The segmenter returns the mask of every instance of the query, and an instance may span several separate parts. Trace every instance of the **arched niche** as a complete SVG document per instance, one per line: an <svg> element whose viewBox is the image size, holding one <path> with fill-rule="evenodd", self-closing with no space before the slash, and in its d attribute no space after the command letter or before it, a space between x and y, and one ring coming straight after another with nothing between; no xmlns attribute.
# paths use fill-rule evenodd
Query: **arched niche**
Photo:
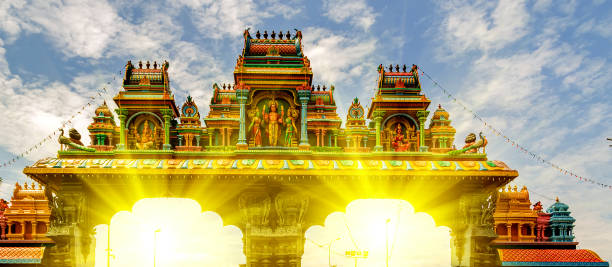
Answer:
<svg viewBox="0 0 612 267"><path fill-rule="evenodd" d="M257 91L253 96L247 108L247 140L252 147L263 146L282 146L287 147L292 146L296 146L299 139L300 123L300 107L295 103L293 95L286 91ZM271 127L271 117L268 116L274 112L277 119L274 123L277 127ZM277 140L275 145L269 134L274 132L275 128ZM272 111L271 103L275 103L275 111ZM290 135L286 134L290 131Z"/></svg>
<svg viewBox="0 0 612 267"><path fill-rule="evenodd" d="M451 262L451 245L450 228L437 223L432 216L424 212L416 212L414 208L409 202L398 199L358 199L350 202L343 210L330 213L321 225L313 225L305 231L305 245L302 260L302 266L322 266L331 261L331 265L350 266L357 260L359 266L373 266L385 261L385 254L388 247L389 253L389 266L396 266L412 265L417 266L449 266ZM367 259L356 254L360 252L363 256L365 250L368 254ZM328 251L331 244L331 256Z"/></svg>
<svg viewBox="0 0 612 267"><path fill-rule="evenodd" d="M386 150L392 150L392 142L397 130L398 125L400 125L402 134L405 140L407 139L411 145L410 146L410 151L415 151L418 147L418 139L419 125L416 120L409 115L404 113L399 113L388 116L383 122L382 127L382 140Z"/></svg>
<svg viewBox="0 0 612 267"><path fill-rule="evenodd" d="M220 215L211 211L203 211L202 207L198 201L185 198L145 198L138 200L130 209L115 212L106 224L102 224L94 226L95 234L94 258L96 267L108 266L109 262L111 266L134 266L143 264L153 266L154 257L157 266L216 266L227 265L230 260L237 265L242 264L246 261L242 251L242 232L238 227L225 224Z"/></svg>

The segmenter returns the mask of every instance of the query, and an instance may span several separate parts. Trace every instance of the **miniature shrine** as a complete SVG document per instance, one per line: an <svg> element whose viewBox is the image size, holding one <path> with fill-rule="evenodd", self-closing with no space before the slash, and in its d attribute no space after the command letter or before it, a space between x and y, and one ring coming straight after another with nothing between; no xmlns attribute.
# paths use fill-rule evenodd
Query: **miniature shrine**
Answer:
<svg viewBox="0 0 612 267"><path fill-rule="evenodd" d="M55 244L44 251L48 266L93 266L92 237L89 233L95 225L107 223L114 213L128 209L141 198L171 196L195 199L220 215L225 223L238 226L242 230L246 267L301 266L305 240L304 233L310 226L323 224L327 215L344 207L352 200L362 198L392 198L408 200L417 210L431 214L437 223L451 228L451 266L499 266L510 252L488 244L494 240L502 242L535 242L536 238L566 242L571 231L568 210L556 205L545 222L532 210L527 191L497 191L519 175L502 161L489 159L484 151L488 141L482 133L468 135L464 144L455 145L455 132L448 112L439 104L427 125L430 101L421 90L418 65L372 66L378 75L376 90L368 111L356 97L348 109L345 125L337 113L334 85L314 85L313 80L315 73L303 49L301 31L272 33L244 30L243 48L236 61L232 84L211 84L210 112L201 116L198 107L202 105L189 96L179 108L175 102L168 73L170 62L126 62L122 89L113 99L118 108L112 112L105 103L96 109L89 127L90 145L84 145L77 130L71 129L68 136L59 136L61 147L56 158L44 158L23 170L27 176L45 186L45 199L53 209L49 224L42 217L29 224L13 219L11 238L47 237ZM134 193L133 184L141 185L144 189Z"/></svg>
<svg viewBox="0 0 612 267"><path fill-rule="evenodd" d="M39 184L38 186L25 184L21 185L17 183L11 199L10 204L4 200L0 200L0 227L1 231L0 238L0 263L4 266L19 266L33 264L46 264L43 258L47 247L53 245L53 241L47 236L50 227L51 209L47 196L47 192Z"/></svg>
<svg viewBox="0 0 612 267"><path fill-rule="evenodd" d="M609 266L609 263L604 261L593 251L586 249L577 249L578 242L574 242L574 237L572 231L576 220L570 216L569 206L560 202L558 198L544 213L541 202L531 203L528 190L525 186L519 191L515 185L512 189L509 185L497 193L497 202L494 217L496 232L498 237L492 242L492 246L497 248L501 266Z"/></svg>

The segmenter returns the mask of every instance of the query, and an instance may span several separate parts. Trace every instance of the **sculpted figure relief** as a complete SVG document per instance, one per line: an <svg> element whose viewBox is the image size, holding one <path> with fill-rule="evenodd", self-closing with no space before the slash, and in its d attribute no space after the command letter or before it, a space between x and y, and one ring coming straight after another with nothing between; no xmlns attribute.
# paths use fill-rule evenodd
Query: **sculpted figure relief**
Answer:
<svg viewBox="0 0 612 267"><path fill-rule="evenodd" d="M290 106L287 116L284 121L285 131L285 137L284 139L286 146L292 146L293 140L294 135L297 135L297 128L295 122L299 115L299 111L296 109Z"/></svg>
<svg viewBox="0 0 612 267"><path fill-rule="evenodd" d="M265 104L262 111L265 123L268 123L267 132L270 146L278 146L279 125L283 123L284 111L282 105L281 108L280 115L278 112L278 102L273 98L270 102L269 111L266 110Z"/></svg>
<svg viewBox="0 0 612 267"><path fill-rule="evenodd" d="M402 127L400 123L398 123L394 134L392 144L395 152L404 152L409 150L410 144L407 137L402 132Z"/></svg>
<svg viewBox="0 0 612 267"><path fill-rule="evenodd" d="M140 137L136 144L137 148L142 150L147 149L153 149L154 147L154 142L155 140L154 135L154 131L156 131L156 129L152 130L149 126L148 121L145 120L143 124L142 132L139 137Z"/></svg>
<svg viewBox="0 0 612 267"><path fill-rule="evenodd" d="M251 124L249 125L248 132L252 132L253 144L258 147L262 147L261 128L261 120L259 112L260 111L256 108L249 110L248 114L251 119Z"/></svg>

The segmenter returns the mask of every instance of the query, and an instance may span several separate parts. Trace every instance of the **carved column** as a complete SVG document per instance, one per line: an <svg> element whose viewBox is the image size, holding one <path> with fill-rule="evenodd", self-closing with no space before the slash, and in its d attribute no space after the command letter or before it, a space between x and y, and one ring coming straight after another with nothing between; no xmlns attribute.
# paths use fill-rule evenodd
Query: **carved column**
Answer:
<svg viewBox="0 0 612 267"><path fill-rule="evenodd" d="M381 144L381 123L383 116L386 113L383 111L375 111L374 110L373 115L375 121L376 133L376 145L374 148L375 153L376 152L380 152L384 150Z"/></svg>
<svg viewBox="0 0 612 267"><path fill-rule="evenodd" d="M240 124L238 140L237 145L236 144L237 149L246 149L248 148L246 136L246 103L248 95L248 89L244 88L240 84L240 88L236 90L236 96L240 105Z"/></svg>
<svg viewBox="0 0 612 267"><path fill-rule="evenodd" d="M124 108L120 108L115 110L115 111L118 115L119 121L120 119L120 141L118 145L117 143L117 149L120 150L125 150L126 148L126 118L128 114L128 110Z"/></svg>
<svg viewBox="0 0 612 267"><path fill-rule="evenodd" d="M480 193L468 194L461 196L458 205L458 211L456 219L452 226L451 237L451 265L454 267L478 267L499 266L497 251L489 246L489 243L496 238L494 228L493 215L495 207L496 195L495 191L488 193Z"/></svg>
<svg viewBox="0 0 612 267"><path fill-rule="evenodd" d="M301 132L299 148L302 149L309 149L310 145L308 141L307 124L307 107L311 92L310 91L306 85L305 90L300 90L300 88L298 88L298 93L299 99L301 106Z"/></svg>
<svg viewBox="0 0 612 267"><path fill-rule="evenodd" d="M424 110L417 112L417 116L419 121L419 131L420 135L419 142L420 146L419 147L419 151L423 152L427 152L429 147L425 146L425 141L424 128L425 122L430 111Z"/></svg>
<svg viewBox="0 0 612 267"><path fill-rule="evenodd" d="M87 190L81 185L68 181L63 183L56 197L52 199L51 203L52 211L52 221L46 236L55 241L55 246L49 248L48 259L49 266L65 266L69 267L94 266L94 251L91 250L91 233L94 227L89 223L88 211Z"/></svg>
<svg viewBox="0 0 612 267"><path fill-rule="evenodd" d="M250 191L242 193L239 199L239 205L242 215L242 225L244 236L244 253L247 259L246 267L253 267L266 266L270 267L283 266L301 266L301 260L304 250L304 234L303 219L308 207L309 200L307 196L294 192L282 192L275 194L264 191Z"/></svg>
<svg viewBox="0 0 612 267"><path fill-rule="evenodd" d="M161 112L163 116L164 122L164 129L165 135L163 147L163 150L171 150L170 139L170 122L172 118L174 112L170 109L162 109Z"/></svg>
<svg viewBox="0 0 612 267"><path fill-rule="evenodd" d="M511 230L512 226L512 223L510 223L506 225L507 229L508 239L508 241L513 241L511 240L512 238Z"/></svg>
<svg viewBox="0 0 612 267"><path fill-rule="evenodd" d="M213 145L212 144L214 129L212 128L208 128L207 130L209 145L209 147Z"/></svg>

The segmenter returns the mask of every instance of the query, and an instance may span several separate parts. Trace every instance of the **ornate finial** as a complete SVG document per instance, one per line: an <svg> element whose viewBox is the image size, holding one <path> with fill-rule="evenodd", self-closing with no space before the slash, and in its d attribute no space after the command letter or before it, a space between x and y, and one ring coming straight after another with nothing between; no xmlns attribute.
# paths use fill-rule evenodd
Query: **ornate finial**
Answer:
<svg viewBox="0 0 612 267"><path fill-rule="evenodd" d="M402 68L402 71L405 72L406 72L407 67L406 67L405 63Z"/></svg>
<svg viewBox="0 0 612 267"><path fill-rule="evenodd" d="M521 190L521 192L526 191L527 191L527 187L524 185Z"/></svg>
<svg viewBox="0 0 612 267"><path fill-rule="evenodd" d="M32 182L31 187L32 190L35 190L36 189L35 184L36 183Z"/></svg>
<svg viewBox="0 0 612 267"><path fill-rule="evenodd" d="M139 65L138 63L139 67L139 69L142 69L143 66L142 61L139 61Z"/></svg>
<svg viewBox="0 0 612 267"><path fill-rule="evenodd" d="M150 63L148 60L146 63L146 68L149 69L150 67Z"/></svg>
<svg viewBox="0 0 612 267"><path fill-rule="evenodd" d="M263 36L265 40L266 38L267 40L268 36L267 30L265 30Z"/></svg>
<svg viewBox="0 0 612 267"><path fill-rule="evenodd" d="M517 185L514 185L514 189L513 187L514 192L518 192L518 188Z"/></svg>
<svg viewBox="0 0 612 267"><path fill-rule="evenodd" d="M556 202L559 202L559 197L557 195L556 200Z"/></svg>
<svg viewBox="0 0 612 267"><path fill-rule="evenodd" d="M322 89L324 90L322 91L326 91L326 86L324 85Z"/></svg>
<svg viewBox="0 0 612 267"><path fill-rule="evenodd" d="M280 30L278 35L280 40L284 39L283 38L283 32L281 31Z"/></svg>
<svg viewBox="0 0 612 267"><path fill-rule="evenodd" d="M501 192L506 192L506 187L502 187L501 190Z"/></svg>
<svg viewBox="0 0 612 267"><path fill-rule="evenodd" d="M224 91L226 89L226 85L224 82L222 87Z"/></svg>
<svg viewBox="0 0 612 267"><path fill-rule="evenodd" d="M441 104L439 104L438 107L438 109L442 109Z"/></svg>
<svg viewBox="0 0 612 267"><path fill-rule="evenodd" d="M260 31L258 30L255 35L257 39L260 39L261 35Z"/></svg>
<svg viewBox="0 0 612 267"><path fill-rule="evenodd" d="M393 72L393 67L391 63L389 66L389 72Z"/></svg>
<svg viewBox="0 0 612 267"><path fill-rule="evenodd" d="M320 91L321 88L320 85L317 85L317 91Z"/></svg>
<svg viewBox="0 0 612 267"><path fill-rule="evenodd" d="M156 69L157 69L157 63L158 62L154 61L153 68Z"/></svg>
<svg viewBox="0 0 612 267"><path fill-rule="evenodd" d="M396 72L399 72L399 66L397 63L396 65L395 69L396 67Z"/></svg>
<svg viewBox="0 0 612 267"><path fill-rule="evenodd" d="M314 91L315 89L315 85L312 85L311 87L311 91Z"/></svg>
<svg viewBox="0 0 612 267"><path fill-rule="evenodd" d="M289 29L286 33L286 35L285 35L287 40L290 40L291 36Z"/></svg>
<svg viewBox="0 0 612 267"><path fill-rule="evenodd" d="M273 30L271 34L271 39L275 39L276 35L275 31Z"/></svg>
<svg viewBox="0 0 612 267"><path fill-rule="evenodd" d="M42 185L40 184L38 184L38 188L39 190L43 190Z"/></svg>

